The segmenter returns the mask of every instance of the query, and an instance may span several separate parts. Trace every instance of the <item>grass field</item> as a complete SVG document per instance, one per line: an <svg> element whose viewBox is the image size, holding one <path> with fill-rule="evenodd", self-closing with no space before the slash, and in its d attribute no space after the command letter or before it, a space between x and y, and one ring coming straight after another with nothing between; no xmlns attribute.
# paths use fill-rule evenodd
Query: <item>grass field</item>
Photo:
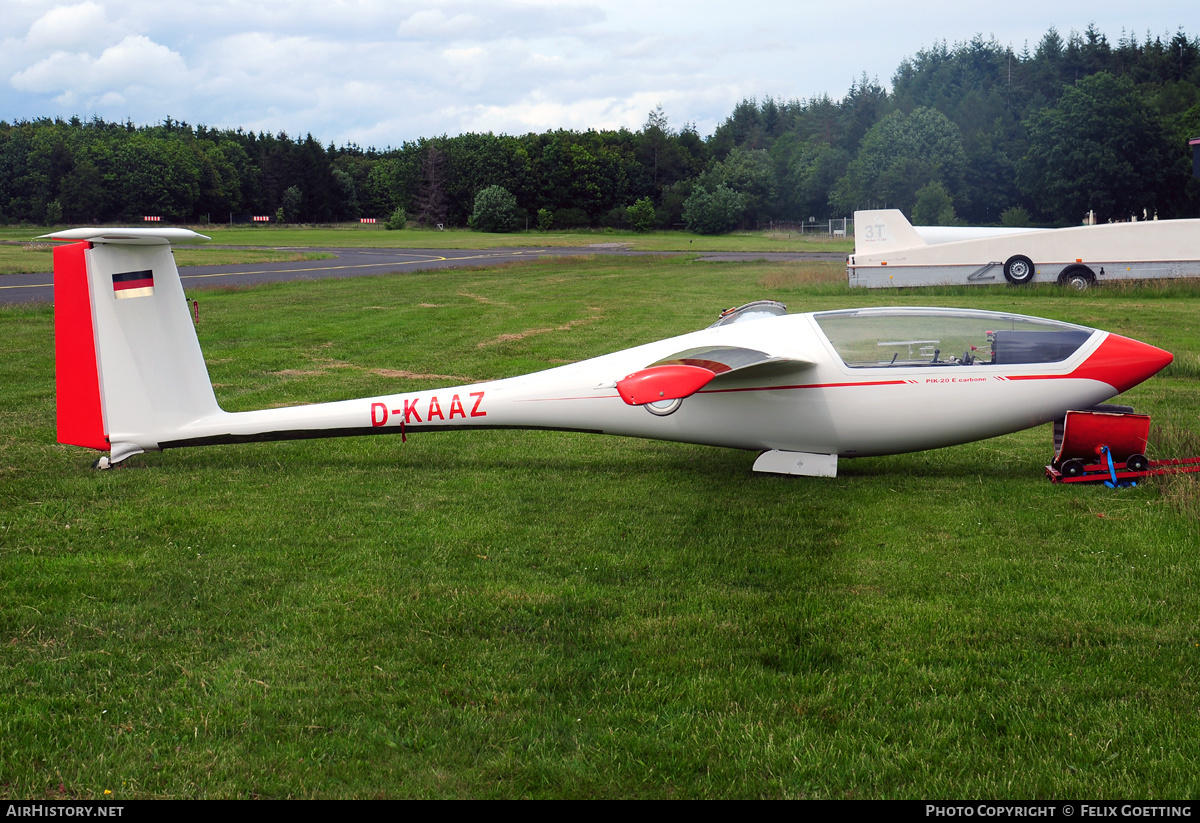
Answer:
<svg viewBox="0 0 1200 823"><path fill-rule="evenodd" d="M640 251L712 251L765 252L822 251L849 253L853 248L853 239L832 239L822 236L801 236L789 233L749 232L715 236L695 235L679 231L642 234L604 230L518 232L507 234L485 233L458 229L443 231L412 228L400 231L388 231L381 225L340 224L334 227L288 226L269 225L228 227L219 225L189 227L210 237L215 245L283 247L337 247L465 249L501 247L576 247L599 243L621 243ZM0 240L25 241L46 233L48 228L0 227Z"/></svg>
<svg viewBox="0 0 1200 823"><path fill-rule="evenodd" d="M334 254L317 252L280 251L269 249L231 249L183 246L175 249L174 253L178 266L244 264L270 262L293 262L334 258ZM51 272L53 265L51 252L55 244L32 242L19 245L0 244L0 274Z"/></svg>
<svg viewBox="0 0 1200 823"><path fill-rule="evenodd" d="M1178 478L1123 490L1049 484L1041 473L1052 452L1048 427L971 445L913 455L842 461L836 480L753 475L751 453L677 444L544 432L473 432L216 447L138 456L115 472L91 471L92 453L55 444L52 309L36 305L0 309L0 747L0 797L439 797L1192 798L1200 796L1200 574L1197 482ZM1200 447L1200 290L1188 283L1070 293L1051 288L849 292L842 265L697 264L676 259L553 259L522 266L192 292L202 307L199 333L221 404L229 410L353 397L518 374L703 327L723 308L757 298L780 298L796 311L898 302L1014 311L1099 326L1176 352L1169 370L1124 396L1155 419L1158 457Z"/></svg>

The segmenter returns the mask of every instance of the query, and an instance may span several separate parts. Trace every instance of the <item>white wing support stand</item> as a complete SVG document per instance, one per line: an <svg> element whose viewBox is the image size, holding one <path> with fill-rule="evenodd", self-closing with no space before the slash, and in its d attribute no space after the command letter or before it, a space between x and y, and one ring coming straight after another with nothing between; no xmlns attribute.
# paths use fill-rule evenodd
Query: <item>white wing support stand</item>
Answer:
<svg viewBox="0 0 1200 823"><path fill-rule="evenodd" d="M836 454L820 454L775 450L771 450L763 453L757 458L752 469L757 472L800 476L837 477L837 462L838 458Z"/></svg>

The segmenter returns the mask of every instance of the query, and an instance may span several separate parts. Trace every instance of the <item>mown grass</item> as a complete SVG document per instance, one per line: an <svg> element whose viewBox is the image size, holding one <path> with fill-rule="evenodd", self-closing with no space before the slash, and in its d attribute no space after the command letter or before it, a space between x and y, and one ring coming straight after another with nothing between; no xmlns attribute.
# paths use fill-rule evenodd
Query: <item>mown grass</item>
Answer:
<svg viewBox="0 0 1200 823"><path fill-rule="evenodd" d="M575 247L596 244L621 244L638 251L695 251L774 252L821 251L848 253L853 249L853 240L780 232L745 232L716 236L695 235L679 231L665 231L642 234L626 231L602 230L524 231L505 234L486 233L460 229L442 231L414 228L390 232L381 225L340 224L335 226L287 226L269 225L228 227L223 225L191 226L194 230L211 237L214 244L240 246L469 249L503 247ZM26 241L50 230L8 226L0 228L0 240Z"/></svg>
<svg viewBox="0 0 1200 823"><path fill-rule="evenodd" d="M474 432L217 447L134 457L122 470L94 473L85 450L55 445L51 308L0 308L0 592L0 797L287 797L649 797L1196 798L1200 732L1197 525L1191 496L1159 481L1124 490L1051 485L1041 475L1052 448L1048 428L931 453L841 462L836 480L753 475L753 454L705 447L548 432ZM1186 284L1136 291L973 288L954 293L849 291L837 263L795 267L596 257L487 269L192 292L204 307L199 332L221 403L229 409L346 398L451 382L516 374L699 328L728 306L760 297L783 299L795 311L897 302L1010 310L1097 325L1184 354L1200 351L1200 291ZM1197 377L1186 368L1134 388L1126 398L1172 437L1160 450L1193 445L1200 409Z"/></svg>
<svg viewBox="0 0 1200 823"><path fill-rule="evenodd" d="M201 247L179 247L174 250L176 261L181 266L223 265L329 259L335 256L331 253L284 251L265 249L242 250L199 246ZM53 266L52 257L53 243L35 241L18 245L0 244L0 274L51 272Z"/></svg>

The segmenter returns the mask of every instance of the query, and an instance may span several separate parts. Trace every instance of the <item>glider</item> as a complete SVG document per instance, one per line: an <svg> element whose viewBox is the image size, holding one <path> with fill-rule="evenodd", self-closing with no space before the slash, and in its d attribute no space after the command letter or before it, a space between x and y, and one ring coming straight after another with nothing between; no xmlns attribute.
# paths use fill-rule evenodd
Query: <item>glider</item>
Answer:
<svg viewBox="0 0 1200 823"><path fill-rule="evenodd" d="M703 330L532 374L470 385L284 408L228 413L218 407L171 251L171 244L208 240L185 229L73 229L51 236L74 242L54 250L58 441L105 452L96 465L111 467L138 453L191 446L358 435L515 428L588 432L687 442L759 451L755 471L835 477L838 458L901 453L953 445L1001 435L1062 418L1067 410L1090 408L1149 378L1172 361L1171 353L1109 332L1023 315L948 308L885 307L789 314L780 302L760 301L729 310Z"/></svg>

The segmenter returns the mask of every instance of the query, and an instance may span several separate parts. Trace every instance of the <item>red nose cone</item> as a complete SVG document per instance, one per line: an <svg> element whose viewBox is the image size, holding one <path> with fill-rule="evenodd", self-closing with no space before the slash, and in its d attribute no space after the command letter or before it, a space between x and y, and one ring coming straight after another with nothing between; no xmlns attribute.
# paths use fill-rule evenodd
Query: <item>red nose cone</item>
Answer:
<svg viewBox="0 0 1200 823"><path fill-rule="evenodd" d="M1151 377L1172 362L1173 354L1156 347L1128 338L1110 333L1095 352L1069 376L1101 381L1113 386L1119 394Z"/></svg>

